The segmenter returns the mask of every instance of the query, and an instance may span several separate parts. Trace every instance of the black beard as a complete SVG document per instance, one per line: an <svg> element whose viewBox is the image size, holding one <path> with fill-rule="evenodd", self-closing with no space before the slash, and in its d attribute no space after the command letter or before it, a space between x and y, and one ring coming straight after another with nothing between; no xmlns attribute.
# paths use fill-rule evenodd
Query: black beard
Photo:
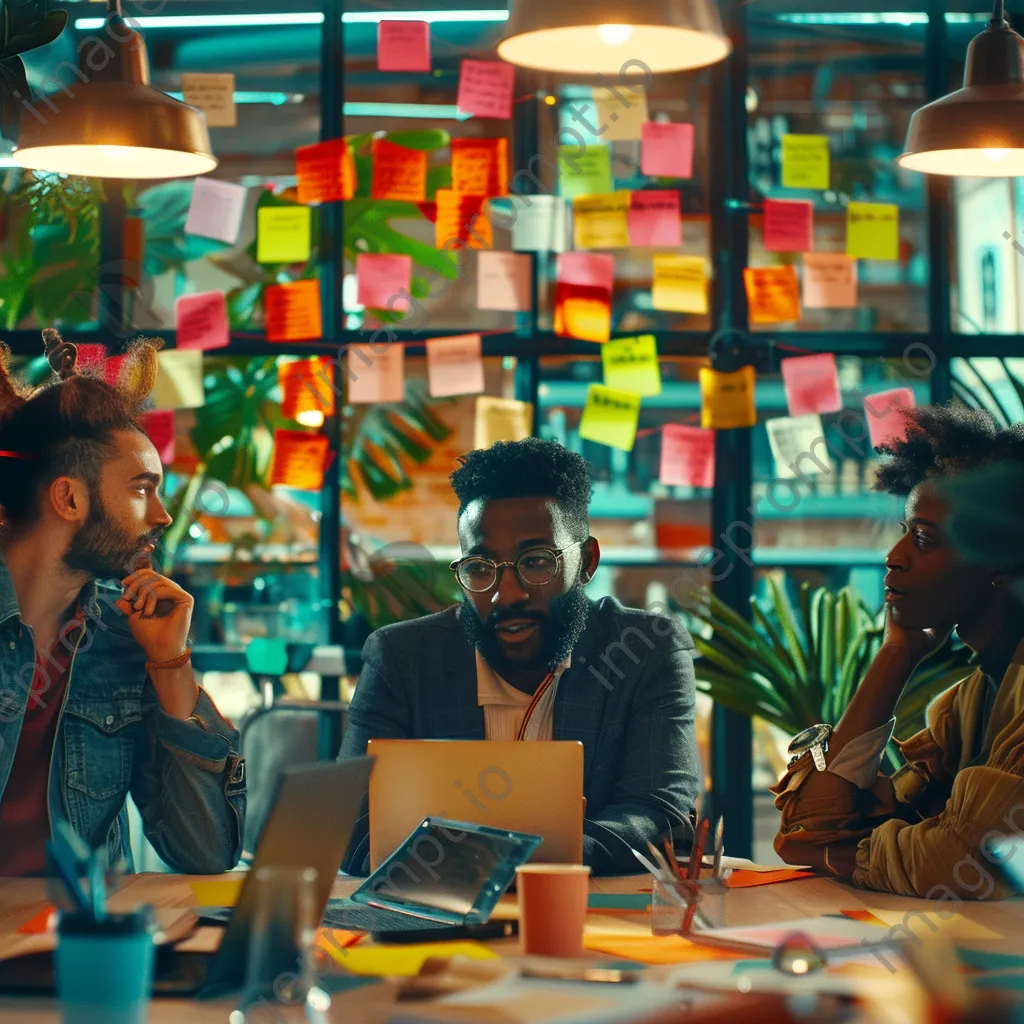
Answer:
<svg viewBox="0 0 1024 1024"><path fill-rule="evenodd" d="M577 582L570 590L552 601L549 614L545 616L511 607L491 614L485 622L481 619L470 599L466 596L459 619L469 641L494 671L504 678L523 670L550 671L566 660L575 648L585 629L589 613L589 604L583 585ZM496 632L497 624L507 618L527 618L538 622L541 633L540 649L535 657L526 661L507 658L501 648Z"/></svg>
<svg viewBox="0 0 1024 1024"><path fill-rule="evenodd" d="M86 520L73 538L69 549L63 558L67 570L84 573L97 580L122 579L138 569L142 548L149 543L155 543L155 538L150 534L134 540L115 524L99 501L93 499Z"/></svg>

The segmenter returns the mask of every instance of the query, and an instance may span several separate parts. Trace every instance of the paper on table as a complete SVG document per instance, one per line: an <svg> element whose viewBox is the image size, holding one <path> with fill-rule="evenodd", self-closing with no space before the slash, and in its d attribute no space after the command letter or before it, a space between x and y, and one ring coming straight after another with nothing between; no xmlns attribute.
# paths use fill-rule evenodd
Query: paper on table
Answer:
<svg viewBox="0 0 1024 1024"><path fill-rule="evenodd" d="M324 142L300 147L296 151L297 185L299 203L310 204L353 199L356 183L356 175L353 151L345 139L335 139Z"/></svg>
<svg viewBox="0 0 1024 1024"><path fill-rule="evenodd" d="M326 436L302 431L275 429L270 475L270 485L282 485L301 490L318 491L322 489L324 473L329 453L329 440Z"/></svg>
<svg viewBox="0 0 1024 1024"><path fill-rule="evenodd" d="M694 125L689 123L672 123L648 122L642 126L641 169L643 174L653 177L666 177L691 178L693 171L694 145Z"/></svg>
<svg viewBox="0 0 1024 1024"><path fill-rule="evenodd" d="M152 394L155 409L197 408L205 404L202 367L204 354L198 350L180 350L175 349L158 352L159 369Z"/></svg>
<svg viewBox="0 0 1024 1024"><path fill-rule="evenodd" d="M365 307L393 311L407 309L411 285L412 269L412 256L401 254L382 254L360 253L357 257L357 301Z"/></svg>
<svg viewBox="0 0 1024 1024"><path fill-rule="evenodd" d="M704 488L711 488L714 484L715 456L715 431L692 426L668 423L662 426L661 439L660 482L668 486L688 486Z"/></svg>
<svg viewBox="0 0 1024 1024"><path fill-rule="evenodd" d="M532 435L533 406L529 403L487 396L480 396L476 399L475 414L474 447L478 449L486 449L498 440L521 440Z"/></svg>
<svg viewBox="0 0 1024 1024"><path fill-rule="evenodd" d="M655 335L645 335L637 337L612 340L602 345L603 381L606 387L616 390L626 391L645 397L661 394L661 379Z"/></svg>
<svg viewBox="0 0 1024 1024"><path fill-rule="evenodd" d="M708 313L708 300L705 256L658 254L653 257L652 307L657 310L704 314Z"/></svg>
<svg viewBox="0 0 1024 1024"><path fill-rule="evenodd" d="M244 879L237 878L230 879L194 880L189 885L199 906L206 907L235 906L238 901Z"/></svg>
<svg viewBox="0 0 1024 1024"><path fill-rule="evenodd" d="M775 870L752 870L734 869L726 878L724 883L727 888L746 888L792 881L813 876L813 872L791 868L782 868Z"/></svg>
<svg viewBox="0 0 1024 1024"><path fill-rule="evenodd" d="M834 473L834 467L824 443L825 436L820 415L815 412L795 417L779 417L768 419L765 423L778 479L792 479L805 474L814 475Z"/></svg>
<svg viewBox="0 0 1024 1024"><path fill-rule="evenodd" d="M588 389L587 401L582 414L579 426L580 439L589 440L629 452L634 446L639 417L641 399L638 395L592 383Z"/></svg>
<svg viewBox="0 0 1024 1024"><path fill-rule="evenodd" d="M184 229L185 233L214 239L233 246L237 242L246 205L248 190L245 186L236 183L201 177L195 179L188 213Z"/></svg>
<svg viewBox="0 0 1024 1024"><path fill-rule="evenodd" d="M426 347L429 392L434 398L468 394L479 394L485 387L481 337L478 333L460 336L427 340Z"/></svg>
<svg viewBox="0 0 1024 1024"><path fill-rule="evenodd" d="M450 251L454 249L489 249L493 244L493 233L487 213L488 197L459 194L450 189L438 189L435 196L436 200L437 216L435 227L435 245L439 250Z"/></svg>
<svg viewBox="0 0 1024 1024"><path fill-rule="evenodd" d="M411 149L383 139L374 139L371 145L373 166L371 190L372 198L414 202L422 202L426 200L428 158L426 151Z"/></svg>
<svg viewBox="0 0 1024 1024"><path fill-rule="evenodd" d="M175 459L175 410L152 410L143 414L141 418L141 424L144 431L156 449L162 465L171 465Z"/></svg>
<svg viewBox="0 0 1024 1024"><path fill-rule="evenodd" d="M257 262L275 264L305 263L310 257L312 232L311 209L307 206L264 206L257 210Z"/></svg>
<svg viewBox="0 0 1024 1024"><path fill-rule="evenodd" d="M628 211L630 203L630 192L624 191L597 195L580 195L573 198L573 216L575 247L579 250L625 248L629 246Z"/></svg>
<svg viewBox="0 0 1024 1024"><path fill-rule="evenodd" d="M900 407L912 408L916 405L913 391L908 388L896 388L868 396L864 398L865 417L868 425L870 442L873 448L893 439L900 440L906 438L906 419Z"/></svg>
<svg viewBox="0 0 1024 1024"><path fill-rule="evenodd" d="M278 380L282 391L281 412L286 418L294 420L302 413L314 412L329 416L334 412L335 396L333 364L328 358L316 357L285 362L278 361Z"/></svg>
<svg viewBox="0 0 1024 1024"><path fill-rule="evenodd" d="M813 205L810 201L798 200L776 200L765 198L764 204L763 245L767 251L784 251L807 252L813 248Z"/></svg>
<svg viewBox="0 0 1024 1024"><path fill-rule="evenodd" d="M614 185L611 166L611 150L609 146L601 145L591 145L581 152L576 145L564 146L558 146L559 184L559 192L563 197L570 198L580 195L606 194L614 191Z"/></svg>
<svg viewBox="0 0 1024 1024"><path fill-rule="evenodd" d="M839 916L821 916L780 922L765 925L743 926L709 930L701 934L714 938L728 939L772 949L796 933L807 935L820 949L839 949L879 940L878 930L876 926L852 920Z"/></svg>
<svg viewBox="0 0 1024 1024"><path fill-rule="evenodd" d="M487 61L464 59L461 63L457 99L458 112L478 117L505 119L511 118L515 76L515 66L502 61Z"/></svg>
<svg viewBox="0 0 1024 1024"><path fill-rule="evenodd" d="M707 429L729 429L754 426L756 422L755 397L755 372L753 366L744 366L738 371L729 373L716 371L709 368L701 368L699 373L702 400L701 425Z"/></svg>
<svg viewBox="0 0 1024 1024"><path fill-rule="evenodd" d="M491 310L517 312L531 310L531 259L529 254L497 251L481 251L477 258L477 308L481 310Z"/></svg>
<svg viewBox="0 0 1024 1024"><path fill-rule="evenodd" d="M400 344L392 344L382 353L375 353L369 344L351 344L347 352L347 366L349 373L348 401L353 404L371 404L400 402L404 400L404 347Z"/></svg>
<svg viewBox="0 0 1024 1024"><path fill-rule="evenodd" d="M843 253L805 253L803 263L803 304L805 308L856 308L858 299L857 280L857 265L855 260Z"/></svg>
<svg viewBox="0 0 1024 1024"><path fill-rule="evenodd" d="M643 190L630 193L630 205L628 215L628 232L630 245L671 248L682 245L682 221L680 213L680 196L676 190Z"/></svg>
<svg viewBox="0 0 1024 1024"><path fill-rule="evenodd" d="M267 339L271 342L283 342L309 340L316 340L322 337L322 323L320 286L318 280L303 280L267 287L264 300L265 306Z"/></svg>
<svg viewBox="0 0 1024 1024"><path fill-rule="evenodd" d="M181 79L184 102L203 111L205 115L207 127L233 127L237 125L237 113L234 99L235 85L235 75L230 73L183 73Z"/></svg>
<svg viewBox="0 0 1024 1024"><path fill-rule="evenodd" d="M899 257L899 207L894 204L858 202L850 202L847 207L847 253L850 257L896 261Z"/></svg>
<svg viewBox="0 0 1024 1024"><path fill-rule="evenodd" d="M428 22L416 21L396 21L384 19L378 23L377 52L377 67L380 72L431 72L430 28Z"/></svg>
<svg viewBox="0 0 1024 1024"><path fill-rule="evenodd" d="M601 132L601 139L606 142L640 140L643 126L649 120L646 92L635 93L632 89L610 89L596 86L593 91L593 97L596 108L596 123L599 129L603 127L605 131Z"/></svg>
<svg viewBox="0 0 1024 1024"><path fill-rule="evenodd" d="M836 412L842 409L842 399L836 358L833 353L821 353L781 359L780 368L790 416L799 416L809 413L823 413Z"/></svg>
<svg viewBox="0 0 1024 1024"><path fill-rule="evenodd" d="M228 346L230 342L229 323L225 295L220 290L180 296L175 302L176 345L178 349L189 349L210 350Z"/></svg>
<svg viewBox="0 0 1024 1024"><path fill-rule="evenodd" d="M594 952L601 952L627 960L654 965L659 965L705 961L740 960L744 955L710 947L698 945L680 936L622 935L609 936L593 935L584 935L584 947Z"/></svg>
<svg viewBox="0 0 1024 1024"><path fill-rule="evenodd" d="M828 189L830 184L830 164L829 141L827 136L814 134L785 134L782 138L782 184L784 188L818 190Z"/></svg>
<svg viewBox="0 0 1024 1024"><path fill-rule="evenodd" d="M527 196L511 196L511 212L508 216L511 224L512 246L515 251L564 253L569 247L569 221L567 200L561 196L539 195Z"/></svg>
<svg viewBox="0 0 1024 1024"><path fill-rule="evenodd" d="M469 195L495 197L508 195L509 175L508 139L503 137L488 139L455 139L451 140L452 165L451 174L453 191Z"/></svg>
<svg viewBox="0 0 1024 1024"><path fill-rule="evenodd" d="M748 302L750 323L755 324L773 324L800 320L799 287L794 268L790 265L780 267L744 268L744 280Z"/></svg>
<svg viewBox="0 0 1024 1024"><path fill-rule="evenodd" d="M465 941L436 943L420 943L393 945L377 944L349 948L343 959L345 969L355 974L387 976L414 976L418 974L425 961L433 957L447 958L459 956L480 960L498 959L498 955L487 947L477 942Z"/></svg>

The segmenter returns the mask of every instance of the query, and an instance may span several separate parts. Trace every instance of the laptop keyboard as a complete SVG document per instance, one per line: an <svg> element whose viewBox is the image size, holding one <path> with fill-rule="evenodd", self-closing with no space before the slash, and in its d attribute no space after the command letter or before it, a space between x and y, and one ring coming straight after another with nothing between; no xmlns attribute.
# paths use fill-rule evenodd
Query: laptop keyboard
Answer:
<svg viewBox="0 0 1024 1024"><path fill-rule="evenodd" d="M322 919L323 927L376 932L422 931L437 929L449 929L453 926L448 923L436 922L376 908L367 907L348 899L331 899Z"/></svg>

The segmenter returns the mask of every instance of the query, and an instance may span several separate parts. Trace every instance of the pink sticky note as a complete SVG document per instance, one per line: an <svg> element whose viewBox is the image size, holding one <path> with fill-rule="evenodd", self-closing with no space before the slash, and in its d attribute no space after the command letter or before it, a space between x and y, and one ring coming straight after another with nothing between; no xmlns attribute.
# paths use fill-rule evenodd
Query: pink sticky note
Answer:
<svg viewBox="0 0 1024 1024"><path fill-rule="evenodd" d="M108 356L106 345L87 343L77 345L78 355L77 365L82 370L95 373L100 370L104 380L113 385L117 383L118 375L126 357L122 355L116 356Z"/></svg>
<svg viewBox="0 0 1024 1024"><path fill-rule="evenodd" d="M803 306L808 309L835 308L856 308L858 303L857 261L844 253L822 253L808 252L803 254Z"/></svg>
<svg viewBox="0 0 1024 1024"><path fill-rule="evenodd" d="M660 480L664 485L709 488L714 486L715 456L715 431L697 427L675 424L665 424L662 429Z"/></svg>
<svg viewBox="0 0 1024 1024"><path fill-rule="evenodd" d="M141 421L143 429L156 449L163 465L171 465L175 458L175 410L169 409L149 411L142 416Z"/></svg>
<svg viewBox="0 0 1024 1024"><path fill-rule="evenodd" d="M428 22L382 20L378 26L377 56L378 70L390 72L429 72L431 67L430 31Z"/></svg>
<svg viewBox="0 0 1024 1024"><path fill-rule="evenodd" d="M889 440L901 440L906 438L906 424L904 415L899 411L899 407L915 407L914 394L910 388L897 388L867 396L864 400L865 415L868 426L871 445L875 448Z"/></svg>
<svg viewBox="0 0 1024 1024"><path fill-rule="evenodd" d="M562 284L580 287L599 288L611 293L614 285L615 260L613 255L581 252L559 254L557 265L557 281Z"/></svg>
<svg viewBox="0 0 1024 1024"><path fill-rule="evenodd" d="M407 309L412 272L412 257L407 255L386 255L360 253L357 258L357 301L365 307L393 311Z"/></svg>
<svg viewBox="0 0 1024 1024"><path fill-rule="evenodd" d="M694 124L645 122L642 127L641 164L642 173L649 176L691 178L693 171L694 143Z"/></svg>
<svg viewBox="0 0 1024 1024"><path fill-rule="evenodd" d="M515 312L531 310L531 260L529 254L483 250L477 255L477 309Z"/></svg>
<svg viewBox="0 0 1024 1024"><path fill-rule="evenodd" d="M382 352L374 352L369 344L353 344L348 347L347 358L347 367L349 379L349 402L355 404L401 403L404 399L404 347L400 344L392 344Z"/></svg>
<svg viewBox="0 0 1024 1024"><path fill-rule="evenodd" d="M807 252L813 249L813 204L809 201L797 201L764 199L764 216L763 239L764 248L769 251Z"/></svg>
<svg viewBox="0 0 1024 1024"><path fill-rule="evenodd" d="M781 369L789 416L794 417L810 414L837 412L843 408L836 358L831 352L805 356L786 358L781 361Z"/></svg>
<svg viewBox="0 0 1024 1024"><path fill-rule="evenodd" d="M515 76L515 69L513 65L500 61L483 61L467 59L462 61L457 98L458 112L480 117L507 119L511 118Z"/></svg>
<svg viewBox="0 0 1024 1024"><path fill-rule="evenodd" d="M682 245L682 225L679 193L674 191L644 190L632 192L628 214L628 230L631 245L674 248Z"/></svg>
<svg viewBox="0 0 1024 1024"><path fill-rule="evenodd" d="M177 348L207 350L227 347L230 343L230 328L225 294L219 291L180 296L175 303L175 318L177 334Z"/></svg>
<svg viewBox="0 0 1024 1024"><path fill-rule="evenodd" d="M433 397L444 397L457 395L482 393L485 385L481 338L478 333L426 341L429 391Z"/></svg>

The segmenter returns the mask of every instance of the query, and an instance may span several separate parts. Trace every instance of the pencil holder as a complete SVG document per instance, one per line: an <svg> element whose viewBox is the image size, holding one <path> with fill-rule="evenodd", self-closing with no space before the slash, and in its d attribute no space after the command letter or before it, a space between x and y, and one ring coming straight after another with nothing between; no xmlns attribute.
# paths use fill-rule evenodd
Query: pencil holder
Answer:
<svg viewBox="0 0 1024 1024"><path fill-rule="evenodd" d="M656 935L681 935L722 927L726 924L727 896L729 891L722 882L711 878L692 881L681 879L670 884L655 878L652 882L652 932Z"/></svg>

